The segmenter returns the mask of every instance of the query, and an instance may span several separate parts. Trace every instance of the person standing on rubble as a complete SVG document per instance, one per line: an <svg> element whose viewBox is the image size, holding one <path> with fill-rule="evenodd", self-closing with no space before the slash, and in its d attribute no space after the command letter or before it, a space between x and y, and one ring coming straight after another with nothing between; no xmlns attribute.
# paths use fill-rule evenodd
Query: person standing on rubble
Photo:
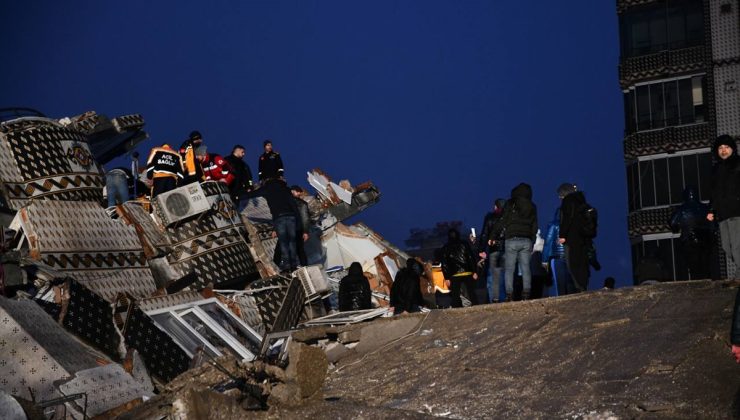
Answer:
<svg viewBox="0 0 740 420"><path fill-rule="evenodd" d="M237 211L240 212L245 208L248 200L242 198L246 193L252 190L254 186L250 166L244 161L245 149L243 145L235 145L232 150L232 154L225 158L231 168L234 179L230 186L230 193L234 202L237 207Z"/></svg>
<svg viewBox="0 0 740 420"><path fill-rule="evenodd" d="M176 188L183 179L183 169L181 156L167 144L164 144L159 147L156 147L151 150L147 163L146 177L152 181L152 187L151 198L153 199L158 195Z"/></svg>
<svg viewBox="0 0 740 420"><path fill-rule="evenodd" d="M284 272L292 271L296 269L299 263L297 254L296 233L299 229L299 223L302 223L299 216L299 212L294 198L284 180L272 178L267 180L261 187L246 194L247 199L258 197L262 197L266 199L272 218L281 253L280 269ZM304 228L300 226L301 231Z"/></svg>
<svg viewBox="0 0 740 420"><path fill-rule="evenodd" d="M546 266L552 277L556 287L557 296L563 296L571 292L575 291L570 274L568 270L565 258L565 245L559 242L560 233L560 219L561 207L557 207L553 219L548 225L542 255L542 264ZM572 184L568 183L564 183L558 188L557 193L561 202L572 190Z"/></svg>
<svg viewBox="0 0 740 420"><path fill-rule="evenodd" d="M575 184L564 183L559 190L563 197L560 216L559 242L565 246L565 254L566 262L574 290L566 290L569 294L588 290L590 271L591 258L589 254L593 247L593 239L595 235L595 216L594 221L590 222L590 212L595 211L587 202L584 193L578 190Z"/></svg>
<svg viewBox="0 0 740 420"><path fill-rule="evenodd" d="M523 284L522 295L522 300L528 300L531 290L531 275L530 264L534 240L538 230L537 211L536 206L532 201L532 191L531 186L525 183L520 183L511 191L511 197L506 203L501 217L492 228L489 240L489 245L494 246L502 235L505 239L504 252L506 301L511 301L514 289L514 281L515 269L518 262L522 275Z"/></svg>
<svg viewBox="0 0 740 420"><path fill-rule="evenodd" d="M293 195L296 205L300 222L301 223L297 223L296 240L296 249L300 266L308 266L308 260L304 244L309 238L308 230L310 229L311 223L308 206L306 202L301 199L291 186L291 194ZM279 241L277 242L273 260L278 265L282 257L282 253Z"/></svg>
<svg viewBox="0 0 740 420"><path fill-rule="evenodd" d="M353 262L349 268L347 276L343 277L340 281L338 297L338 303L339 311L351 311L372 309L371 295L371 291L368 279L364 275L363 269L359 262Z"/></svg>
<svg viewBox="0 0 740 420"><path fill-rule="evenodd" d="M226 160L219 155L208 153L206 146L202 145L196 149L196 157L201 167L205 181L217 181L225 183L229 185L235 180L230 166Z"/></svg>
<svg viewBox="0 0 740 420"><path fill-rule="evenodd" d="M722 249L733 262L736 268L736 278L740 276L740 158L737 153L737 145L734 139L728 135L721 135L715 140L713 152L717 161L712 178L712 182L710 206L711 210L707 215L707 220L717 222L719 226Z"/></svg>
<svg viewBox="0 0 740 420"><path fill-rule="evenodd" d="M492 212L487 213L484 218L478 248L479 258L488 259L489 271L492 278L492 284L489 289L489 295L493 303L498 303L500 295L500 282L503 269L503 238L499 238L494 245L488 245L488 239L495 224L501 217L506 200L500 198L495 200Z"/></svg>
<svg viewBox="0 0 740 420"><path fill-rule="evenodd" d="M450 287L452 303L452 307L462 307L461 292L461 287L465 285L469 299L473 305L477 305L478 301L475 289L475 281L478 277L476 270L476 263L469 245L466 241L461 240L460 234L456 228L453 228L448 231L448 239L441 252L441 258L442 268L445 279L450 280Z"/></svg>
<svg viewBox="0 0 740 420"><path fill-rule="evenodd" d="M707 220L707 216L710 207L700 201L698 188L690 184L684 189L683 194L684 201L672 214L670 222L671 230L675 233L680 233L679 241L682 256L688 267L691 280L710 278L711 254L714 233L712 223Z"/></svg>
<svg viewBox="0 0 740 420"><path fill-rule="evenodd" d="M187 140L184 141L180 147L179 152L181 156L183 164L184 178L183 185L195 182L199 182L203 181L203 176L201 167L198 161L197 161L195 153L196 149L202 145L203 141L202 134L198 131L192 131Z"/></svg>
<svg viewBox="0 0 740 420"><path fill-rule="evenodd" d="M284 178L284 172L283 163L279 153L273 151L271 139L268 139L263 142L264 152L259 159L258 174L260 182L262 182L272 178Z"/></svg>
<svg viewBox="0 0 740 420"><path fill-rule="evenodd" d="M406 312L410 313L419 312L424 304L420 286L420 277L424 271L423 266L414 258L409 258L406 263L406 266L397 272L391 288L390 297L390 305L394 310L394 316Z"/></svg>

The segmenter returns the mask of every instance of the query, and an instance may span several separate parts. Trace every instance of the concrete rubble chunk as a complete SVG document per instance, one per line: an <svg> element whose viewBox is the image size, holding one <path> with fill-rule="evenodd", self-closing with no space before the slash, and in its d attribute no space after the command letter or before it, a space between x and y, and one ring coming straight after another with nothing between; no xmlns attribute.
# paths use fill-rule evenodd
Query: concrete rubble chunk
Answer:
<svg viewBox="0 0 740 420"><path fill-rule="evenodd" d="M412 316L394 319L382 320L379 322L370 324L361 329L359 344L355 349L358 354L364 354L377 349L410 333L416 329L421 321L419 317Z"/></svg>
<svg viewBox="0 0 740 420"><path fill-rule="evenodd" d="M329 363L335 363L339 360L345 357L346 355L352 351L342 344L337 342L333 342L328 344L328 345L324 350L326 354Z"/></svg>
<svg viewBox="0 0 740 420"><path fill-rule="evenodd" d="M289 384L294 384L298 386L299 394L301 398L307 398L317 393L321 388L324 382L328 368L328 361L326 355L321 349L296 342L290 342L288 351L289 357L289 362L286 373Z"/></svg>

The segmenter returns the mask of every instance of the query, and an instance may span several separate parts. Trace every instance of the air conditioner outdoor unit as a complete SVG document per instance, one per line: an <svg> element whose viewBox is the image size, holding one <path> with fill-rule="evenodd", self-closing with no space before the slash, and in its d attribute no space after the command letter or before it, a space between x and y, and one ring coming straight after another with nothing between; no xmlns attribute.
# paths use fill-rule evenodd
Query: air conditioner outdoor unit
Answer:
<svg viewBox="0 0 740 420"><path fill-rule="evenodd" d="M208 201L199 183L195 182L158 195L155 198L158 213L164 225L168 226L179 221L202 213L210 209Z"/></svg>
<svg viewBox="0 0 740 420"><path fill-rule="evenodd" d="M293 274L299 278L304 289L307 299L309 300L325 292L330 290L329 282L327 277L320 265L311 265L313 266L302 267L296 270Z"/></svg>

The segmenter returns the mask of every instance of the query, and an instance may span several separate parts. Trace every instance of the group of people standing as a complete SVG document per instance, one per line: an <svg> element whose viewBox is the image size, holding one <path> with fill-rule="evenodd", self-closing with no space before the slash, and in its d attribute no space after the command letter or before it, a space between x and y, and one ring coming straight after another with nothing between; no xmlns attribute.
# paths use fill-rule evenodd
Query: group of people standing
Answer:
<svg viewBox="0 0 740 420"><path fill-rule="evenodd" d="M230 155L224 157L209 151L200 132L193 130L177 151L166 143L152 148L146 161L145 178L146 185L139 188L139 192L147 192L151 200L162 194L189 183L211 181L222 182L226 184L237 211L242 212L251 198L262 197L266 200L272 217L278 243L275 250L276 262L283 272L291 271L308 263L303 244L308 238L317 216L316 202L298 184L289 188L285 180L285 172L281 155L273 150L272 140L263 141L264 152L258 159L258 182L254 181L250 166L244 160L246 149L243 145L234 145ZM130 185L138 181L127 168L116 168L106 173L106 185L109 207L126 202L130 197Z"/></svg>
<svg viewBox="0 0 740 420"><path fill-rule="evenodd" d="M513 301L515 276L520 273L522 281L521 300L531 298L533 273L545 269L557 285L557 294L561 295L585 291L588 287L591 266L600 269L593 246L597 225L597 210L587 203L584 193L571 183L563 183L557 190L562 205L556 210L554 219L548 226L546 238L540 249L536 242L539 236L537 208L532 199L532 187L525 183L521 183L512 189L510 199L496 199L493 208L484 218L480 240L464 241L456 229L451 229L448 234L448 241L438 253L445 279L450 291L449 297L438 291L437 298L445 302L439 306L462 307L461 289L464 285L472 304L487 303L487 298L479 290L484 290L485 260L491 277L490 302L500 302L500 282L503 275L505 290L504 301Z"/></svg>

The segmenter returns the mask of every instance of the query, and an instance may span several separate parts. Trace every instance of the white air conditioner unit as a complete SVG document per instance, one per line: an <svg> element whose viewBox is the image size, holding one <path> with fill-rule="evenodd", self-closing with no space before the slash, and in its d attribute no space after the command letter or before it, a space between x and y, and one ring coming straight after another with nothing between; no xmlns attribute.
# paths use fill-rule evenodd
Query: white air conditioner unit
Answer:
<svg viewBox="0 0 740 420"><path fill-rule="evenodd" d="M330 290L329 282L327 277L320 265L311 265L313 266L302 267L296 270L293 274L299 278L304 289L307 299L310 299L320 294Z"/></svg>
<svg viewBox="0 0 740 420"><path fill-rule="evenodd" d="M210 209L210 205L199 183L195 182L158 195L155 198L156 206L159 215L164 225L168 226L179 221L202 213Z"/></svg>

